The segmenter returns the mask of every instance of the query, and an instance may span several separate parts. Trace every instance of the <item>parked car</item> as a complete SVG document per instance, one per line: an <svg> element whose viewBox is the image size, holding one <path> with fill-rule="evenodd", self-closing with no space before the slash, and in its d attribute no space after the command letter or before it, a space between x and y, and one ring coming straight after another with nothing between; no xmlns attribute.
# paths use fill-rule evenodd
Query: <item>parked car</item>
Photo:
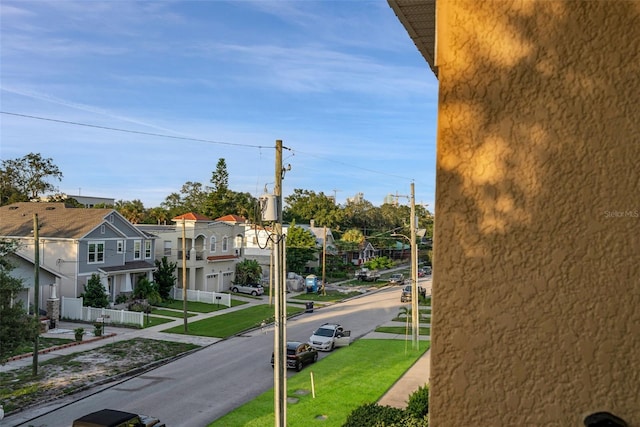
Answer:
<svg viewBox="0 0 640 427"><path fill-rule="evenodd" d="M103 409L86 415L85 415L73 421L72 427L152 427L165 427L165 423L161 423L159 419L153 417L111 409Z"/></svg>
<svg viewBox="0 0 640 427"><path fill-rule="evenodd" d="M313 332L309 339L308 344L317 350L324 351L331 351L336 347L348 346L350 343L350 331L345 331L340 324L332 323L325 323Z"/></svg>
<svg viewBox="0 0 640 427"><path fill-rule="evenodd" d="M421 272L426 276L431 275L432 273L432 268L429 266L424 266L419 269L420 273Z"/></svg>
<svg viewBox="0 0 640 427"><path fill-rule="evenodd" d="M261 284L248 284L244 285L238 284L232 284L231 291L235 293L242 293L249 294L255 296L264 295L264 289Z"/></svg>
<svg viewBox="0 0 640 427"><path fill-rule="evenodd" d="M410 285L406 285L402 290L401 298L401 302L411 302L412 300L412 286ZM426 296L426 289L421 286L418 286L418 291L419 297L423 297L424 299Z"/></svg>
<svg viewBox="0 0 640 427"><path fill-rule="evenodd" d="M295 341L287 342L286 352L287 354L287 368L293 368L300 372L304 366L309 364L314 363L318 360L318 351L309 345L310 344ZM272 352L271 361L272 368L274 366L274 355Z"/></svg>
<svg viewBox="0 0 640 427"><path fill-rule="evenodd" d="M401 273L395 273L390 276L389 280L389 284L392 285L403 285L405 282L404 275Z"/></svg>

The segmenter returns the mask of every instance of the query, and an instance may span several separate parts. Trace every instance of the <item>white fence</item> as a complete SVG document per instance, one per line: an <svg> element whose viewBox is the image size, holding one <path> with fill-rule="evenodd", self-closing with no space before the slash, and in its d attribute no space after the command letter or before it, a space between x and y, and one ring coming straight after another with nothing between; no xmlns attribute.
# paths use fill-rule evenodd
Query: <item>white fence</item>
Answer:
<svg viewBox="0 0 640 427"><path fill-rule="evenodd" d="M231 308L231 295L227 293L221 293L205 291L193 290L187 289L187 301L203 302L213 304L221 304ZM183 289L181 288L172 287L172 298L175 300L183 300Z"/></svg>
<svg viewBox="0 0 640 427"><path fill-rule="evenodd" d="M117 310L101 308L83 307L83 298L74 298L62 297L61 312L61 318L71 320L80 320L88 322L96 322L99 318L107 324L121 324L136 325L142 327L144 323L144 313L121 310Z"/></svg>

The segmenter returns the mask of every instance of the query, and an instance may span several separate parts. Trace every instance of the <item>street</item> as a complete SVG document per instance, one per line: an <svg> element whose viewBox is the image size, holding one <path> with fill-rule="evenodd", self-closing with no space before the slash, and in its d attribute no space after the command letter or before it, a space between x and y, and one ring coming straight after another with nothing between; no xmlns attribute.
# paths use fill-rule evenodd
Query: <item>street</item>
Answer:
<svg viewBox="0 0 640 427"><path fill-rule="evenodd" d="M26 411L4 420L7 426L27 425L37 427L69 427L74 419L84 414L105 408L110 408L156 416L168 426L204 426L273 387L273 370L270 364L270 358L273 347L274 330L272 325L264 330L260 329L219 342L204 349L138 376L105 386L78 400L78 396L71 396L64 406L60 407L60 402L32 411ZM338 322L351 332L352 340L358 339L398 314L400 287L392 287L307 313L289 319L287 325L287 340L307 341L314 329L325 322ZM320 353L320 358L326 357L328 353ZM290 369L288 375L296 375Z"/></svg>

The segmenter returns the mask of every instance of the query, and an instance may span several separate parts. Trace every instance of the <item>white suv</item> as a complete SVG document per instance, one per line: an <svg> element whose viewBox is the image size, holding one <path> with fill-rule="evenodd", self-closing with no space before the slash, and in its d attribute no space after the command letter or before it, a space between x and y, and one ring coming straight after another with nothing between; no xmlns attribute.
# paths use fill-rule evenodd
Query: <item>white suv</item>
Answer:
<svg viewBox="0 0 640 427"><path fill-rule="evenodd" d="M235 293L242 293L249 294L255 296L260 296L264 294L264 289L262 285L258 284L248 284L244 285L240 284L235 284L231 286L231 291Z"/></svg>
<svg viewBox="0 0 640 427"><path fill-rule="evenodd" d="M350 343L350 331L345 331L341 325L333 323L325 323L318 328L311 336L308 343L310 345L317 350L324 351L331 351L336 347L348 346Z"/></svg>

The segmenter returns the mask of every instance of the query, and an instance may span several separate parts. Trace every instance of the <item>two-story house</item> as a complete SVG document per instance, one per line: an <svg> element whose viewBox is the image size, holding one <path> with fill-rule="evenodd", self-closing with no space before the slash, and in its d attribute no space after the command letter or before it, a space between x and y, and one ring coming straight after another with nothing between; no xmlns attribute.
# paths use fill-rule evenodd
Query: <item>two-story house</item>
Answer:
<svg viewBox="0 0 640 427"><path fill-rule="evenodd" d="M177 267L176 273L177 281L176 286L180 288L186 283L186 289L214 292L221 292L229 289L235 276L235 264L242 259L242 246L244 235L244 218L233 215L228 215L214 220L202 215L194 213L188 213L172 218L173 225L153 225L139 224L135 226L140 230L156 236L157 240L155 259L160 259L166 256L168 261L176 263Z"/></svg>
<svg viewBox="0 0 640 427"><path fill-rule="evenodd" d="M21 296L27 306L34 301L34 266L36 237L33 224L38 223L39 293L40 309L44 309L46 299L53 294L59 297L77 297L81 295L89 278L94 274L99 275L111 302L121 293L131 293L139 278L153 280L155 243L153 237L139 230L114 209L92 209L67 207L64 203L45 203L23 202L0 207L0 238L16 240L19 246L13 257L15 268L11 274L22 279L27 292Z"/></svg>

